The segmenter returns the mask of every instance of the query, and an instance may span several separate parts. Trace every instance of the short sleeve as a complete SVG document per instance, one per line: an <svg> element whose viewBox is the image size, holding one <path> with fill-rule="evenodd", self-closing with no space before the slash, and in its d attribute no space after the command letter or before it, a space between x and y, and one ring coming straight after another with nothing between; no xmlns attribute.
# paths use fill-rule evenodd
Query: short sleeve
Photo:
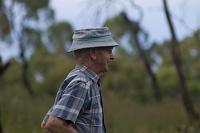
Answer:
<svg viewBox="0 0 200 133"><path fill-rule="evenodd" d="M74 124L76 120L83 105L86 97L86 95L90 85L88 83L90 82L80 81L82 80L78 80L74 81L67 86L64 91L61 98L60 99L52 108L51 112L49 112L49 116L50 115L61 118L65 120L71 120Z"/></svg>

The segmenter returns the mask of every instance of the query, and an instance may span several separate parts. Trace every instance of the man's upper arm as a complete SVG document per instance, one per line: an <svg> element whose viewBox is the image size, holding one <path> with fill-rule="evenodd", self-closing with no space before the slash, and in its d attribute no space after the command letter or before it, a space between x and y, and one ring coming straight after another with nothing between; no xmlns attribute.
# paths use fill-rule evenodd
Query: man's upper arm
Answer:
<svg viewBox="0 0 200 133"><path fill-rule="evenodd" d="M74 123L75 123L76 120L82 107L85 100L86 94L87 94L88 84L87 82L80 80L75 80L74 82L65 89L63 94L61 98L53 107L49 115L64 119L64 120L68 120Z"/></svg>

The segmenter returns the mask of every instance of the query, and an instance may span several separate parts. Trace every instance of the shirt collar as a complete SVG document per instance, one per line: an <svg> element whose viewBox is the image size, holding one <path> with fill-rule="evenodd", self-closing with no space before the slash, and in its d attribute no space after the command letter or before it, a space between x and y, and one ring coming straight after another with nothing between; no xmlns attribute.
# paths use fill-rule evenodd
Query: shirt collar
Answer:
<svg viewBox="0 0 200 133"><path fill-rule="evenodd" d="M76 64L75 69L79 69L81 71L85 72L89 77L90 78L97 83L100 79L100 77L93 71L86 66L80 64Z"/></svg>

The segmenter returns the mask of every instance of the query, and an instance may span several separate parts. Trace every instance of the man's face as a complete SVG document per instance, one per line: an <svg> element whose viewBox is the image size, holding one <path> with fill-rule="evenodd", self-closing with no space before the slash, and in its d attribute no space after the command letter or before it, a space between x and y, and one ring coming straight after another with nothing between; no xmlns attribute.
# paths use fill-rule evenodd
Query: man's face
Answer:
<svg viewBox="0 0 200 133"><path fill-rule="evenodd" d="M96 60L95 62L98 72L101 73L107 72L109 69L108 65L110 61L114 59L113 52L112 54L113 47L104 47L100 48L96 48Z"/></svg>

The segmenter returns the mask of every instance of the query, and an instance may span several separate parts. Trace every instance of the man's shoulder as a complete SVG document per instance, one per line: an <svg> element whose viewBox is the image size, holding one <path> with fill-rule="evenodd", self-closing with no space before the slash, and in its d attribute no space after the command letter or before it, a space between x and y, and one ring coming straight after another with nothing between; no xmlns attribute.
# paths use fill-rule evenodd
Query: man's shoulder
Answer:
<svg viewBox="0 0 200 133"><path fill-rule="evenodd" d="M66 79L64 81L65 87L66 85L65 89L68 85L68 87L75 86L78 84L87 89L88 90L93 82L92 81L88 76L87 74L82 71L76 71L72 70L68 75Z"/></svg>
<svg viewBox="0 0 200 133"><path fill-rule="evenodd" d="M87 74L87 73L84 72L84 71L77 69L75 69L71 71L68 75L66 79L72 78L73 80L77 80L85 82L87 82L91 80Z"/></svg>

